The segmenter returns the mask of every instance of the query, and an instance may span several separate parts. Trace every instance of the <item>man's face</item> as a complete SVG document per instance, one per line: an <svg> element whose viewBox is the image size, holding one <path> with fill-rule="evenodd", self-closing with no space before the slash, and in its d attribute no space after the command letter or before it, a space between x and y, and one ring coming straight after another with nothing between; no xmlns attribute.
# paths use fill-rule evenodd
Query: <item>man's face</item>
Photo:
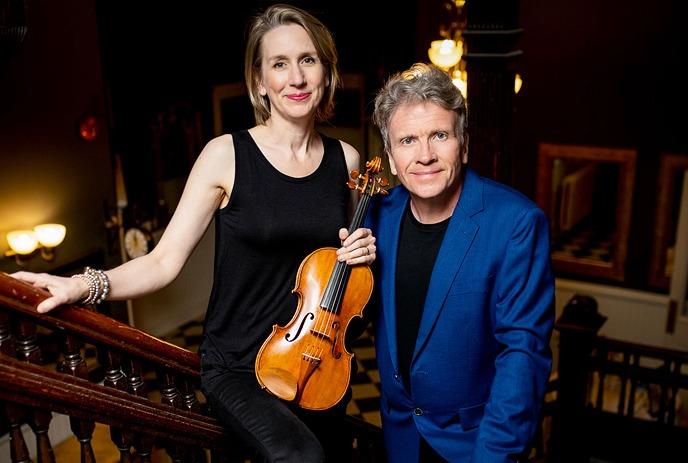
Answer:
<svg viewBox="0 0 688 463"><path fill-rule="evenodd" d="M395 110L390 120L389 127L390 151L390 165L392 173L396 174L403 185L409 190L414 204L438 210L449 210L450 216L460 194L462 181L461 171L467 160L467 152L456 135L455 128L457 117L455 112L445 109L434 102L406 103Z"/></svg>

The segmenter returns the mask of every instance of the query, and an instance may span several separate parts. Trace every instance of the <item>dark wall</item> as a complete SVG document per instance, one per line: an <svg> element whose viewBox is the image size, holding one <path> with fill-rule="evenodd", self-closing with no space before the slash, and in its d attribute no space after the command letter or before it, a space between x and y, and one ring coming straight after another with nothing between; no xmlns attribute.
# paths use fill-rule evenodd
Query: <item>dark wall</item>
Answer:
<svg viewBox="0 0 688 463"><path fill-rule="evenodd" d="M29 228L41 223L58 222L67 226L67 238L58 249L55 263L47 264L40 259L33 259L28 269L39 270L73 261L87 252L104 247L105 235L102 202L112 198L113 185L106 127L100 58L93 0L76 0L68 2L29 0L27 4L28 34L21 45L0 55L0 166L0 252L7 249L5 234L12 229ZM96 141L88 143L77 136L78 121L86 113L94 114L98 119L101 129ZM17 269L11 259L1 259L0 270L12 271Z"/></svg>
<svg viewBox="0 0 688 463"><path fill-rule="evenodd" d="M648 261L653 238L659 156L664 152L688 153L688 142L685 136L685 109L688 104L688 91L683 81L682 64L688 54L688 46L682 24L688 10L685 2L675 0L656 2L611 0L602 2L591 0L572 2L561 0L523 0L521 4L521 26L525 29L520 44L524 54L517 63L524 80L523 90L517 96L516 128L517 146L515 163L517 187L534 197L537 153L537 144L541 142L629 148L638 150L638 159L626 285L646 288Z"/></svg>

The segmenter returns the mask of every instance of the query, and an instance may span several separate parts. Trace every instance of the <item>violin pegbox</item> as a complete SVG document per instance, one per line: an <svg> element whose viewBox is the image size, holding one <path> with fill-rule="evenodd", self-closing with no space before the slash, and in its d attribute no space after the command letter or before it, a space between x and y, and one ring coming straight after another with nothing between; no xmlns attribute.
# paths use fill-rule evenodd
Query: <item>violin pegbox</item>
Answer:
<svg viewBox="0 0 688 463"><path fill-rule="evenodd" d="M389 193L383 189L389 185L388 179L379 177L378 175L383 169L381 163L381 159L379 156L375 156L374 158L366 162L366 172L362 174L356 169L350 172L351 179L347 183L349 188L357 190L363 194L371 196L378 194L385 195Z"/></svg>

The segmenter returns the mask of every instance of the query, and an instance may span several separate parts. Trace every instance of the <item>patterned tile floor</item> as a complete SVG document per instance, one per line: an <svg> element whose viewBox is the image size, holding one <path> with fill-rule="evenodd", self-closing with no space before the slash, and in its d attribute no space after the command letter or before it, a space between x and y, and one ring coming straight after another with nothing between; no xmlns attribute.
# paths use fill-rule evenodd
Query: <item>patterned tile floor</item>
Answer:
<svg viewBox="0 0 688 463"><path fill-rule="evenodd" d="M352 393L352 399L346 408L349 414L363 419L373 424L380 426L379 399L380 395L379 388L379 379L370 327L358 339L353 342L351 347L354 353L354 358L357 363L358 371L351 381ZM196 352L202 338L202 320L195 320L181 326L169 335L164 337L166 341Z"/></svg>

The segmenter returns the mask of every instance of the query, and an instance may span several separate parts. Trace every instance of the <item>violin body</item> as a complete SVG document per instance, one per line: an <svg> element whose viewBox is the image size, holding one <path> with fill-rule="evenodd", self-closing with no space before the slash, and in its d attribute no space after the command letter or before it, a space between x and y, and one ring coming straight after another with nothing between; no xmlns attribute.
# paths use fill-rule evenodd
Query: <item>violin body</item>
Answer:
<svg viewBox="0 0 688 463"><path fill-rule="evenodd" d="M373 287L372 270L366 265L348 266L348 278L338 290L340 294L338 307L323 307L324 294L337 264L336 248L322 248L314 251L303 260L298 272L294 291L299 297L298 307L292 319L284 328L274 324L272 332L261 348L257 356L255 367L257 379L261 386L282 399L293 402L306 409L321 410L330 408L338 403L346 393L349 384L353 354L347 351L344 342L347 328L353 317L360 317L371 295Z"/></svg>

